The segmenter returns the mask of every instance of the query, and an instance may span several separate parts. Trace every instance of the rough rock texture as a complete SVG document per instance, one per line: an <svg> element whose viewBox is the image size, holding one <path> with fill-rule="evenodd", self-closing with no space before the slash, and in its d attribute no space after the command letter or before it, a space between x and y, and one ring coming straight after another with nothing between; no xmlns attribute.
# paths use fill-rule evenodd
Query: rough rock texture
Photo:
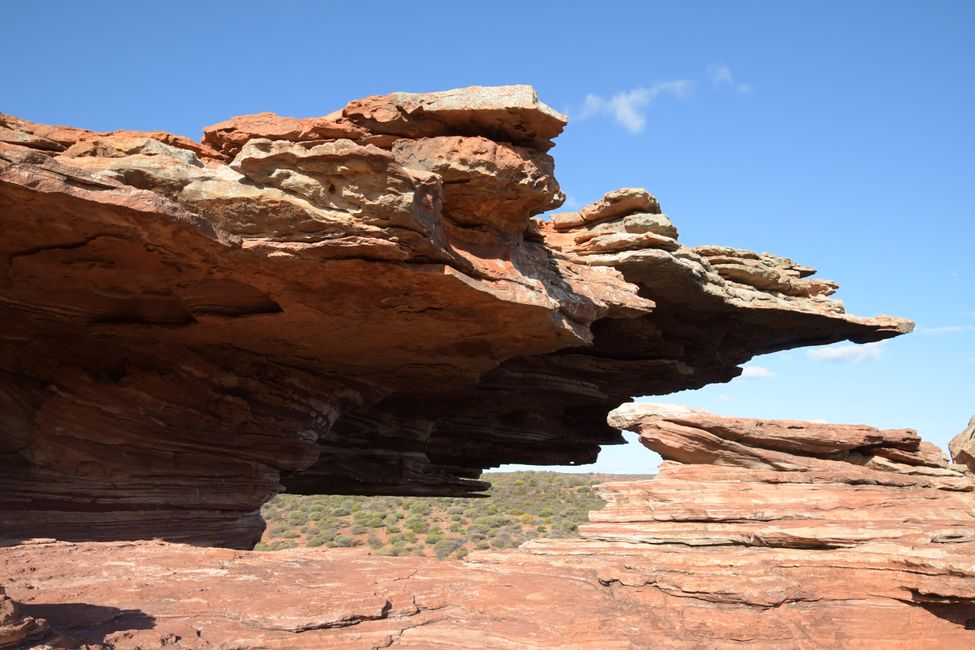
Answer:
<svg viewBox="0 0 975 650"><path fill-rule="evenodd" d="M534 540L512 552L472 554L465 563L421 558L370 557L361 551L295 549L274 553L246 552L154 542L75 544L50 540L0 549L0 579L28 616L44 617L63 639L115 648L547 648L853 648L860 649L967 648L975 646L975 477L964 466L950 465L938 450L920 441L912 430L719 417L697 411L641 404L624 407L611 414L613 425L640 431L641 441L668 459L655 479L604 484L599 488L607 507L591 514L580 539Z"/></svg>
<svg viewBox="0 0 975 650"><path fill-rule="evenodd" d="M326 117L295 119L266 114L239 117L205 129L204 144L157 131L99 133L0 116L0 525L6 536L107 540L151 537L248 548L261 534L258 505L281 489L303 493L468 494L483 490L479 470L502 463L562 464L592 462L601 445L622 442L619 431L605 424L605 413L637 394L660 394L732 379L751 356L801 345L882 340L911 329L898 318L854 318L828 297L836 285L807 277L813 270L775 256L719 247L685 248L655 198L644 190L621 189L575 214L535 217L563 201L547 151L566 120L539 101L528 86L368 97Z"/></svg>
<svg viewBox="0 0 975 650"><path fill-rule="evenodd" d="M23 613L17 603L7 596L4 588L0 585L0 648L17 647L24 646L46 635L49 630L46 620L36 619Z"/></svg>
<svg viewBox="0 0 975 650"><path fill-rule="evenodd" d="M704 638L758 642L771 647L917 647L970 648L975 642L975 478L965 466L950 464L942 452L909 429L881 430L865 426L720 417L692 409L650 404L626 404L609 415L612 425L639 432L640 442L666 459L652 481L606 483L599 490L608 505L580 529L584 540L529 542L533 552L577 555L581 565L592 566L619 594L633 593L648 606L683 600L681 615L670 621L677 639L702 632Z"/></svg>
<svg viewBox="0 0 975 650"><path fill-rule="evenodd" d="M965 465L975 473L975 417L972 417L965 429L951 440L949 444L949 450L954 462Z"/></svg>

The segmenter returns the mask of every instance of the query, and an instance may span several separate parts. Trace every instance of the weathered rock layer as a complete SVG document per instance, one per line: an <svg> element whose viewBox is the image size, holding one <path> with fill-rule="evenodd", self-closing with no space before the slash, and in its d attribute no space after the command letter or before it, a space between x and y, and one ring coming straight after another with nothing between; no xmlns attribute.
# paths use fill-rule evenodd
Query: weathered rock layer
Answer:
<svg viewBox="0 0 975 650"><path fill-rule="evenodd" d="M610 414L611 425L639 432L640 442L665 458L658 475L651 481L606 483L599 489L608 506L590 515L590 522L580 528L583 540L529 542L528 550L590 566L618 597L642 603L671 638L713 640L711 647L746 642L771 647L913 647L966 648L975 641L975 476L963 465L951 464L937 447L923 441L910 429L880 430L866 426L722 417L691 409L651 404L627 404ZM655 614L663 607L675 608L681 615Z"/></svg>
<svg viewBox="0 0 975 650"><path fill-rule="evenodd" d="M161 132L100 133L0 116L0 526L5 536L108 540L152 537L239 547L250 547L260 536L259 504L281 489L306 493L469 494L482 489L480 469L506 462L557 464L592 462L601 445L622 442L619 431L605 423L606 412L637 394L661 394L731 379L753 355L801 345L882 340L911 329L905 320L850 317L830 296L836 285L806 277L814 272L787 259L724 247L684 247L656 199L643 190L621 189L576 213L536 217L563 202L548 151L566 119L538 101L531 87L515 86L366 98L325 117L296 119L264 114L235 118L206 129L202 144Z"/></svg>
<svg viewBox="0 0 975 650"><path fill-rule="evenodd" d="M605 483L599 490L608 503L581 528L582 539L535 540L512 552L474 554L464 563L421 558L371 557L355 551L300 549L269 553L202 548L158 542L74 544L49 540L0 549L0 580L21 604L22 615L46 619L61 638L122 649L167 646L190 648L590 648L854 648L859 649L968 648L975 643L975 477L965 466L952 464L911 430L718 417L698 411L640 404L614 411L611 424L639 431L643 443L668 459L654 480Z"/></svg>

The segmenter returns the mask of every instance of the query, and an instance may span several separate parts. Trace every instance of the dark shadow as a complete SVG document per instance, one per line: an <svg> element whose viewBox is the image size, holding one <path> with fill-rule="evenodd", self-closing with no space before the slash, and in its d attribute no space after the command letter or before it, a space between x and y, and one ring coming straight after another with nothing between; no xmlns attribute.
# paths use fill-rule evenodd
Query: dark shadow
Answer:
<svg viewBox="0 0 975 650"><path fill-rule="evenodd" d="M941 603L925 602L924 603L912 602L938 617L944 620L955 624L968 630L975 630L975 603L971 602L945 602Z"/></svg>
<svg viewBox="0 0 975 650"><path fill-rule="evenodd" d="M81 644L97 644L104 643L107 636L121 631L154 629L156 622L155 618L138 609L126 609L82 603L67 603L49 604L35 603L27 604L18 602L18 608L22 614L36 618L45 618L50 626L52 635L63 635Z"/></svg>

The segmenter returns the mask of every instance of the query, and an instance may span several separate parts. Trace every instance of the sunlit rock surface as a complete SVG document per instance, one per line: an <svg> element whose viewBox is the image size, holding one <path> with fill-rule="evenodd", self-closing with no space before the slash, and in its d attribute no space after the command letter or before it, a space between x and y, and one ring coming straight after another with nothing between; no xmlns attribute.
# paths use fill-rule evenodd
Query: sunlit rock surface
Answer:
<svg viewBox="0 0 975 650"><path fill-rule="evenodd" d="M607 507L591 513L579 539L534 540L511 552L475 552L464 562L415 557L371 557L364 550L294 549L272 553L196 547L152 541L101 543L40 542L0 548L0 579L24 616L47 619L49 637L124 649L157 647L314 648L652 648L957 649L975 645L975 477L965 466L952 464L910 429L880 430L865 426L727 418L687 409L639 404L613 411L611 424L638 431L642 442L668 459L652 480L606 483L599 488Z"/></svg>
<svg viewBox="0 0 975 650"><path fill-rule="evenodd" d="M524 85L366 98L324 117L295 119L266 113L234 118L205 129L203 144L162 132L94 132L0 116L0 505L0 528L6 537L105 540L149 538L248 548L261 536L260 503L283 489L299 493L462 495L481 491L480 469L504 463L559 464L592 462L602 445L623 442L605 414L634 395L661 394L732 379L753 355L804 345L875 341L910 331L906 320L850 317L830 295L837 285L809 277L813 270L776 256L714 246L686 248L656 198L643 189L620 189L577 212L538 217L563 202L549 150L566 121Z"/></svg>
<svg viewBox="0 0 975 650"><path fill-rule="evenodd" d="M975 417L972 417L965 429L951 440L949 444L949 448L954 462L967 466L970 470L975 471Z"/></svg>
<svg viewBox="0 0 975 650"><path fill-rule="evenodd" d="M46 620L36 619L23 613L20 606L7 595L4 588L0 585L0 648L31 646L33 641L40 639L48 634L49 630Z"/></svg>

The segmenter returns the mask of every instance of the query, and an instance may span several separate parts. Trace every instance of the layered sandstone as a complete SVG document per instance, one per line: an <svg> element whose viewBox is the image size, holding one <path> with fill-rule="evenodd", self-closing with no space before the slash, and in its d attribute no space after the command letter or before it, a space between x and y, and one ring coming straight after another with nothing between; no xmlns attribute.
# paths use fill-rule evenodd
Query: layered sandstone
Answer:
<svg viewBox="0 0 975 650"><path fill-rule="evenodd" d="M618 409L611 415L612 425L639 431L641 441L667 459L653 480L609 483L599 487L607 507L591 514L578 539L535 540L512 552L476 553L463 562L369 556L360 551L300 549L269 553L195 547L158 542L72 544L50 540L0 549L0 578L26 615L46 618L59 638L120 649L171 646L186 648L588 648L854 648L859 649L968 648L975 643L975 477L966 467L952 464L909 429L881 430L866 426L727 418L687 409L639 404Z"/></svg>
<svg viewBox="0 0 975 650"><path fill-rule="evenodd" d="M161 132L94 132L0 117L0 419L0 527L8 537L52 536L70 540L152 538L249 548L260 536L259 504L282 489L300 493L467 494L483 490L480 469L504 463L559 464L592 462L601 446L623 441L605 414L636 394L660 394L732 379L752 356L800 345L883 340L911 329L902 319L850 317L830 295L836 285L808 277L814 270L772 255L714 246L686 247L652 195L640 189L620 189L576 213L539 217L563 202L549 149L566 122L524 85L366 98L322 118L288 118L267 114L238 117L205 129L203 144Z"/></svg>
<svg viewBox="0 0 975 650"><path fill-rule="evenodd" d="M975 475L963 465L951 464L936 446L922 441L912 429L879 430L868 426L720 417L698 410L654 404L628 404L612 412L609 419L614 426L639 432L640 442L666 459L654 480L603 484L598 490L608 504L579 529L583 539L529 542L527 551L590 567L618 598L641 603L654 612L665 606L680 611L680 616L653 615L677 639L711 639L714 647L746 641L764 647L966 648L975 642Z"/></svg>

